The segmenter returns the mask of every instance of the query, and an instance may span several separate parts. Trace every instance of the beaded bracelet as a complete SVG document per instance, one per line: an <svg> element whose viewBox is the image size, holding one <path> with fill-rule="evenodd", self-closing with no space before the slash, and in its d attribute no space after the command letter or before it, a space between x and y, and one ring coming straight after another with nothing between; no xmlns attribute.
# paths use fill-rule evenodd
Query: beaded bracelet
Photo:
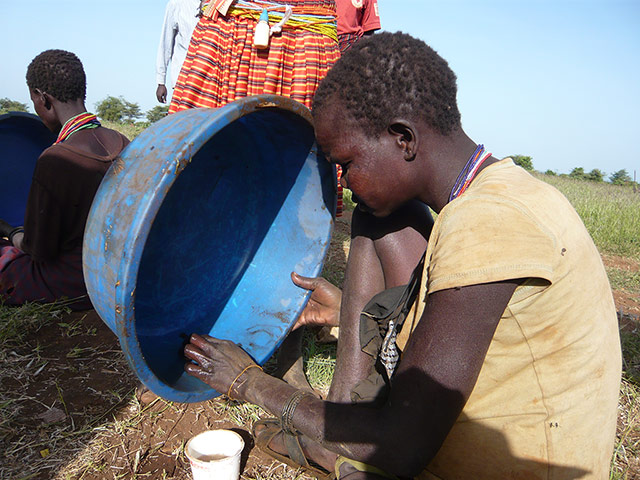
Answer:
<svg viewBox="0 0 640 480"><path fill-rule="evenodd" d="M262 372L262 367L256 364L251 364L244 368L235 378L231 384L228 390L227 396L231 399L234 400L231 396L231 392L233 388L234 385L237 381L245 372L251 368L259 368Z"/></svg>

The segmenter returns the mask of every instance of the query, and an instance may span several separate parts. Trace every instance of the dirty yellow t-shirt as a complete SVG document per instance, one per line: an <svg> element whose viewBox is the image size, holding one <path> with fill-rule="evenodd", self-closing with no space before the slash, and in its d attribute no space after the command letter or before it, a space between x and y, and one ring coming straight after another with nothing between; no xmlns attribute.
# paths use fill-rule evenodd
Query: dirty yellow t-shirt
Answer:
<svg viewBox="0 0 640 480"><path fill-rule="evenodd" d="M422 290L412 313L398 339L398 345L403 348L423 311L426 294L449 288L513 279L523 279L502 315L471 396L439 452L418 479L551 479L607 479L614 441L621 370L621 354L615 307L607 277L599 254L577 213L562 194L506 159L484 169L464 194L447 205L438 216L429 241Z"/></svg>

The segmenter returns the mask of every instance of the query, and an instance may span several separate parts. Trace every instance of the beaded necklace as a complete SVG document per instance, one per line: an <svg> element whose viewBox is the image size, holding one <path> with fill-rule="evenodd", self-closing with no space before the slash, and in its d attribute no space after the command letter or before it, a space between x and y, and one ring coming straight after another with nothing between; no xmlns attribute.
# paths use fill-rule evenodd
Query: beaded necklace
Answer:
<svg viewBox="0 0 640 480"><path fill-rule="evenodd" d="M488 152L483 155L484 150L485 152L484 146L480 143L460 173L451 191L449 198L449 202L461 195L468 187L477 173L480 167L487 159L491 157L492 153Z"/></svg>
<svg viewBox="0 0 640 480"><path fill-rule="evenodd" d="M101 123L98 121L97 116L88 112L85 112L74 116L65 122L56 140L55 144L61 143L74 133L80 130L87 129L92 129L101 126Z"/></svg>

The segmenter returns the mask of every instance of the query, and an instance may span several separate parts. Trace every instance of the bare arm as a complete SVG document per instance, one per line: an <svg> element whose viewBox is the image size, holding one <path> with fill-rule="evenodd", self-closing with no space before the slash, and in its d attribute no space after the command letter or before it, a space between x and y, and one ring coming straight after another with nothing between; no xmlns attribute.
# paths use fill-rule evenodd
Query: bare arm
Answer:
<svg viewBox="0 0 640 480"><path fill-rule="evenodd" d="M388 472L403 476L413 476L422 470L438 450L461 411L475 384L497 324L517 285L517 280L445 290L430 295L427 307L405 350L393 383L389 399L384 407L375 409L360 405L335 404L308 397L303 399L296 410L293 419L295 427L330 450L348 457L375 465ZM249 369L233 389L234 396L262 406L277 415L296 389L255 369ZM228 352L241 350L229 342L223 342L204 352L206 367L191 366L186 369L220 391L226 391L233 379L244 367L230 367L227 361L235 355ZM190 355L188 346L185 353L199 363L203 359ZM228 374L220 373L226 369Z"/></svg>

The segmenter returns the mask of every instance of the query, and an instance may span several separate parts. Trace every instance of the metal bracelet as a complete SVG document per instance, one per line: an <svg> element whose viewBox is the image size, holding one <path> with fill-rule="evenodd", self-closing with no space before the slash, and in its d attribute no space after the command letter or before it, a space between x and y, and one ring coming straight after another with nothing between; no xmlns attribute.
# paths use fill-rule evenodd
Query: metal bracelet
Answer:
<svg viewBox="0 0 640 480"><path fill-rule="evenodd" d="M9 234L8 237L9 242L13 244L13 238L16 234L25 232L24 231L24 229L22 226L14 228Z"/></svg>
<svg viewBox="0 0 640 480"><path fill-rule="evenodd" d="M297 432L293 424L293 417L295 410L300 402L304 396L309 395L309 393L301 390L298 390L292 394L283 407L280 417L280 421L283 432L289 434L296 434Z"/></svg>

